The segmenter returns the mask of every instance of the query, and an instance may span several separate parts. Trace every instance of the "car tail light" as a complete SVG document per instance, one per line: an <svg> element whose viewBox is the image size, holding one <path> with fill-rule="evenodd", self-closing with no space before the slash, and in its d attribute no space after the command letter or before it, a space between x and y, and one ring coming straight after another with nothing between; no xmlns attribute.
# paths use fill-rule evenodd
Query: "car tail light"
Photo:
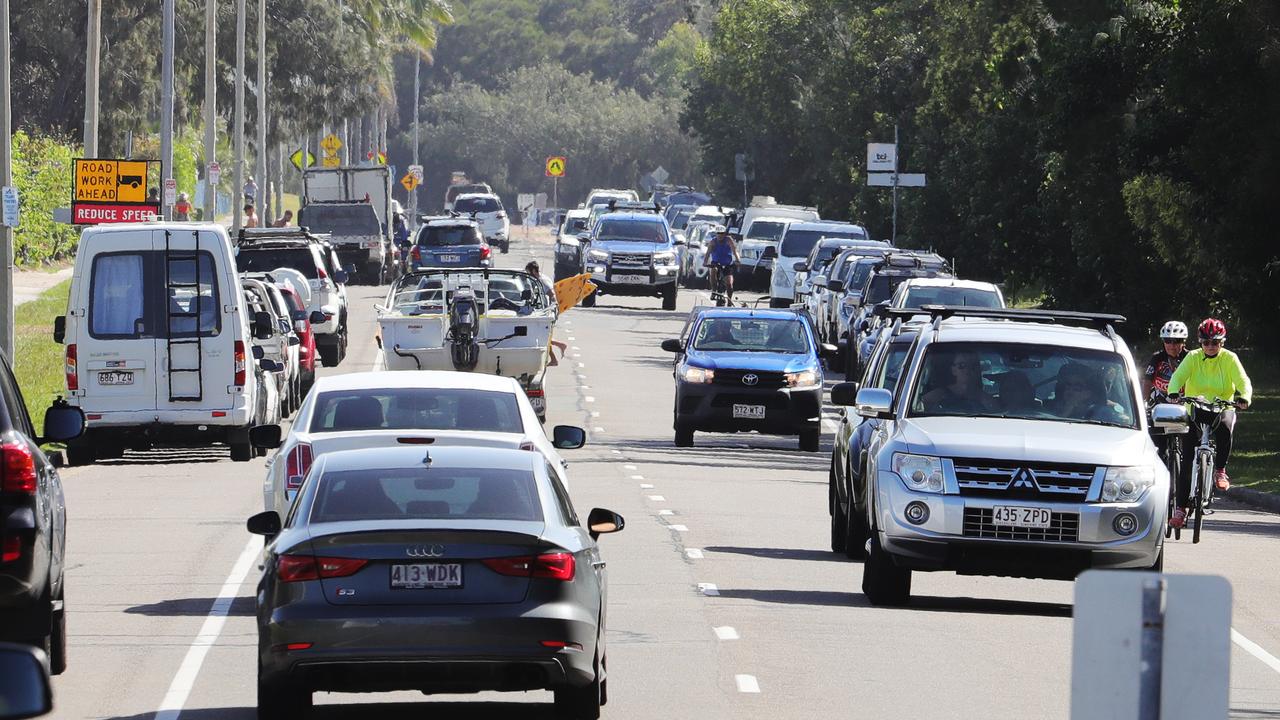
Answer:
<svg viewBox="0 0 1280 720"><path fill-rule="evenodd" d="M66 346L65 373L66 384L69 391L75 391L79 389L78 384L77 344L70 344Z"/></svg>
<svg viewBox="0 0 1280 720"><path fill-rule="evenodd" d="M529 451L536 451L537 449L532 441L523 441L519 447L520 450Z"/></svg>
<svg viewBox="0 0 1280 720"><path fill-rule="evenodd" d="M491 254L491 248L487 245L483 245L480 249L480 253L481 259L486 259L490 258Z"/></svg>
<svg viewBox="0 0 1280 720"><path fill-rule="evenodd" d="M326 271L323 267L317 268L318 278L323 281L328 279L328 275Z"/></svg>
<svg viewBox="0 0 1280 720"><path fill-rule="evenodd" d="M234 379L233 384L242 387L246 385L247 369L245 346L243 341L237 340L234 344L233 358L234 362Z"/></svg>
<svg viewBox="0 0 1280 720"><path fill-rule="evenodd" d="M421 258L421 251L419 246L415 245L411 251L411 257L414 262L420 262Z"/></svg>
<svg viewBox="0 0 1280 720"><path fill-rule="evenodd" d="M320 557L301 555L281 555L277 562L277 575L282 582L292 582L345 577L352 575L369 563L363 559Z"/></svg>
<svg viewBox="0 0 1280 720"><path fill-rule="evenodd" d="M5 535L0 550L0 562L7 563L13 562L19 560L22 555L22 538L17 535Z"/></svg>
<svg viewBox="0 0 1280 720"><path fill-rule="evenodd" d="M501 575L519 577L540 578L567 581L573 580L575 573L575 561L572 553L549 553L536 556L522 556L488 559L482 561L485 566Z"/></svg>
<svg viewBox="0 0 1280 720"><path fill-rule="evenodd" d="M287 454L286 469L286 489L296 489L300 487L313 461L313 454L311 445L307 443L299 443Z"/></svg>
<svg viewBox="0 0 1280 720"><path fill-rule="evenodd" d="M544 647L560 650L563 649L582 651L582 645L575 642L556 640L544 640L539 643Z"/></svg>
<svg viewBox="0 0 1280 720"><path fill-rule="evenodd" d="M13 493L34 494L38 486L38 479L35 466L34 458L31 451L25 444L7 443L0 446L2 457L3 477L1 486L4 493Z"/></svg>

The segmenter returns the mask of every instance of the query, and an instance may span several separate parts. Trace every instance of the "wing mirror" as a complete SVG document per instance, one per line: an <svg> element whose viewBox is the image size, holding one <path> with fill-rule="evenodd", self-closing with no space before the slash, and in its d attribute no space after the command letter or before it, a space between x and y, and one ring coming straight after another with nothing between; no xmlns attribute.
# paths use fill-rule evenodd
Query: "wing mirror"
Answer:
<svg viewBox="0 0 1280 720"><path fill-rule="evenodd" d="M839 352L838 346L828 343L824 343L820 345L820 353L823 358L835 360L838 356Z"/></svg>
<svg viewBox="0 0 1280 720"><path fill-rule="evenodd" d="M45 411L44 422L44 436L39 442L63 442L74 439L82 435L85 427L85 416L81 408L69 405L64 399L59 398Z"/></svg>
<svg viewBox="0 0 1280 720"><path fill-rule="evenodd" d="M553 446L558 449L578 449L582 447L586 444L586 434L584 429L576 426L558 425L553 428Z"/></svg>
<svg viewBox="0 0 1280 720"><path fill-rule="evenodd" d="M247 521L246 525L249 532L256 535L272 536L279 534L282 528L282 524L281 519L278 513L274 511L266 511L250 517Z"/></svg>
<svg viewBox="0 0 1280 720"><path fill-rule="evenodd" d="M856 394L854 406L858 415L865 418L888 419L894 417L891 411L892 397L891 392L885 389L877 388L862 388Z"/></svg>
<svg viewBox="0 0 1280 720"><path fill-rule="evenodd" d="M798 262L793 264L793 269L797 272L807 272L809 268L806 262Z"/></svg>
<svg viewBox="0 0 1280 720"><path fill-rule="evenodd" d="M761 259L769 259L777 257L777 248L771 245L767 246L761 254Z"/></svg>
<svg viewBox="0 0 1280 720"><path fill-rule="evenodd" d="M625 528L625 519L617 513L603 508L593 508L588 515L588 529L593 540L598 539L599 535L619 532Z"/></svg>
<svg viewBox="0 0 1280 720"><path fill-rule="evenodd" d="M265 311L256 311L253 316L253 332L255 339L264 340L272 338L274 334L271 315Z"/></svg>
<svg viewBox="0 0 1280 720"><path fill-rule="evenodd" d="M253 426L250 430L250 442L253 447L261 449L274 449L279 447L282 442L282 428L277 424Z"/></svg>
<svg viewBox="0 0 1280 720"><path fill-rule="evenodd" d="M1179 434L1188 432L1190 418L1186 407L1180 404L1168 403L1156 404L1152 410L1152 419L1153 425L1168 434Z"/></svg>
<svg viewBox="0 0 1280 720"><path fill-rule="evenodd" d="M317 310L310 313L309 320L311 324L316 325L326 322L327 316L321 311Z"/></svg>
<svg viewBox="0 0 1280 720"><path fill-rule="evenodd" d="M12 643L0 643L0 676L5 679L0 688L0 718L30 718L45 715L52 711L53 703L51 681L48 666L48 658L43 651L29 646Z"/></svg>
<svg viewBox="0 0 1280 720"><path fill-rule="evenodd" d="M832 404L842 406L851 406L855 404L859 386L857 382L843 382L832 387L830 395Z"/></svg>
<svg viewBox="0 0 1280 720"><path fill-rule="evenodd" d="M336 283L345 285L349 280L349 273L345 270L340 269L334 272L334 279Z"/></svg>
<svg viewBox="0 0 1280 720"><path fill-rule="evenodd" d="M844 291L844 282L837 279L827 281L827 287L830 293L840 293Z"/></svg>
<svg viewBox="0 0 1280 720"><path fill-rule="evenodd" d="M296 346L301 344L300 338L295 334L290 334L288 338L288 346Z"/></svg>
<svg viewBox="0 0 1280 720"><path fill-rule="evenodd" d="M680 340L676 339L667 339L662 341L661 348L664 351L674 353L680 353L684 351L684 348Z"/></svg>
<svg viewBox="0 0 1280 720"><path fill-rule="evenodd" d="M54 343L63 344L65 340L66 320L66 316L57 316L54 320L53 335Z"/></svg>
<svg viewBox="0 0 1280 720"><path fill-rule="evenodd" d="M252 348L252 355L255 360L262 360L265 356L265 350L260 346L254 345Z"/></svg>
<svg viewBox="0 0 1280 720"><path fill-rule="evenodd" d="M263 358L258 361L261 369L266 372L280 372L284 370L284 366L271 359Z"/></svg>

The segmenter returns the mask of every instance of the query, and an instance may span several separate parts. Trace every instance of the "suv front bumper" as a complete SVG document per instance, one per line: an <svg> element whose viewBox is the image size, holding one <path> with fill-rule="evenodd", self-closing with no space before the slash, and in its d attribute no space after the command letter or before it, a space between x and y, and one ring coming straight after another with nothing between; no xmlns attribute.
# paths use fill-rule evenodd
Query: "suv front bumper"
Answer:
<svg viewBox="0 0 1280 720"><path fill-rule="evenodd" d="M678 382L676 394L676 417L678 422L687 424L697 431L726 432L756 431L767 434L793 435L820 427L822 392L821 386L797 389L783 388L779 389L757 388L710 383L698 384ZM734 417L734 405L764 407L764 417L760 419Z"/></svg>
<svg viewBox="0 0 1280 720"><path fill-rule="evenodd" d="M679 276L679 267L675 265L628 269L615 269L599 264L588 265L586 270L591 276L591 282L597 286L597 292L604 294L639 296L659 296L668 291L668 287L675 283ZM640 277L646 278L646 282L617 282L621 276Z"/></svg>
<svg viewBox="0 0 1280 720"><path fill-rule="evenodd" d="M919 570L949 570L970 574L1069 579L1088 568L1148 568L1154 565L1162 548L1166 510L1163 489L1157 484L1137 503L1086 503L927 493L909 491L895 472L879 471L876 486L876 523L882 544L898 565ZM998 505L1045 508L1052 512L1053 527L1042 532L1018 532L990 524L991 508ZM929 509L927 520L915 525L905 517L908 504L922 501ZM1133 514L1138 528L1128 536L1119 535L1112 523L1123 513Z"/></svg>

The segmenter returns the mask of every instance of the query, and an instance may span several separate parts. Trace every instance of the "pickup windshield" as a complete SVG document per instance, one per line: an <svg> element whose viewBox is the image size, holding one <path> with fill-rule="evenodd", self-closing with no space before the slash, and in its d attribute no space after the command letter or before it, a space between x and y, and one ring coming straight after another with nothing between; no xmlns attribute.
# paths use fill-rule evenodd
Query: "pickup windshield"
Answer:
<svg viewBox="0 0 1280 720"><path fill-rule="evenodd" d="M770 221L755 221L749 226L745 238L776 242L781 238L786 226L784 222Z"/></svg>
<svg viewBox="0 0 1280 720"><path fill-rule="evenodd" d="M480 213L497 212L502 210L502 206L497 199L490 197L475 197L471 198L461 198L456 201L454 205L454 210L460 213Z"/></svg>
<svg viewBox="0 0 1280 720"><path fill-rule="evenodd" d="M698 327L694 334L693 348L704 351L759 352L798 354L809 352L810 348L807 334L801 320L762 318L720 318L706 318Z"/></svg>
<svg viewBox="0 0 1280 720"><path fill-rule="evenodd" d="M1011 418L1136 427L1134 394L1123 359L1117 353L1068 347L1011 343L965 343L933 343L927 350L911 395L911 416L946 416Z"/></svg>
<svg viewBox="0 0 1280 720"><path fill-rule="evenodd" d="M859 227L851 226L847 229L813 230L788 230L783 238L779 254L784 257L792 257L801 258L806 257L818 242L823 238L841 238L867 240L866 232Z"/></svg>
<svg viewBox="0 0 1280 720"><path fill-rule="evenodd" d="M372 205L364 202L346 205L337 205L315 204L304 206L299 212L299 225L307 228L314 232L327 233L336 236L377 236L381 234L380 225L377 215Z"/></svg>
<svg viewBox="0 0 1280 720"><path fill-rule="evenodd" d="M597 236L599 240L628 240L655 243L666 243L667 239L662 223L649 221L615 219L604 219L600 221Z"/></svg>

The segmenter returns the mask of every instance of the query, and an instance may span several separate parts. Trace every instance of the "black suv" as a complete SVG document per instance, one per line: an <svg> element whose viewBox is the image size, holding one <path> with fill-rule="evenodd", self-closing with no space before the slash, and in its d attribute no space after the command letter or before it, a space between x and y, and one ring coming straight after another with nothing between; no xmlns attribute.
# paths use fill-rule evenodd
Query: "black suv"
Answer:
<svg viewBox="0 0 1280 720"><path fill-rule="evenodd" d="M85 425L82 410L59 402L45 413L46 437L38 438L7 359L0 355L0 524L0 640L30 644L47 651L52 673L61 673L66 668L66 632L64 603L65 535L65 505L61 481L54 465L39 447L44 442L62 442L80 436Z"/></svg>

